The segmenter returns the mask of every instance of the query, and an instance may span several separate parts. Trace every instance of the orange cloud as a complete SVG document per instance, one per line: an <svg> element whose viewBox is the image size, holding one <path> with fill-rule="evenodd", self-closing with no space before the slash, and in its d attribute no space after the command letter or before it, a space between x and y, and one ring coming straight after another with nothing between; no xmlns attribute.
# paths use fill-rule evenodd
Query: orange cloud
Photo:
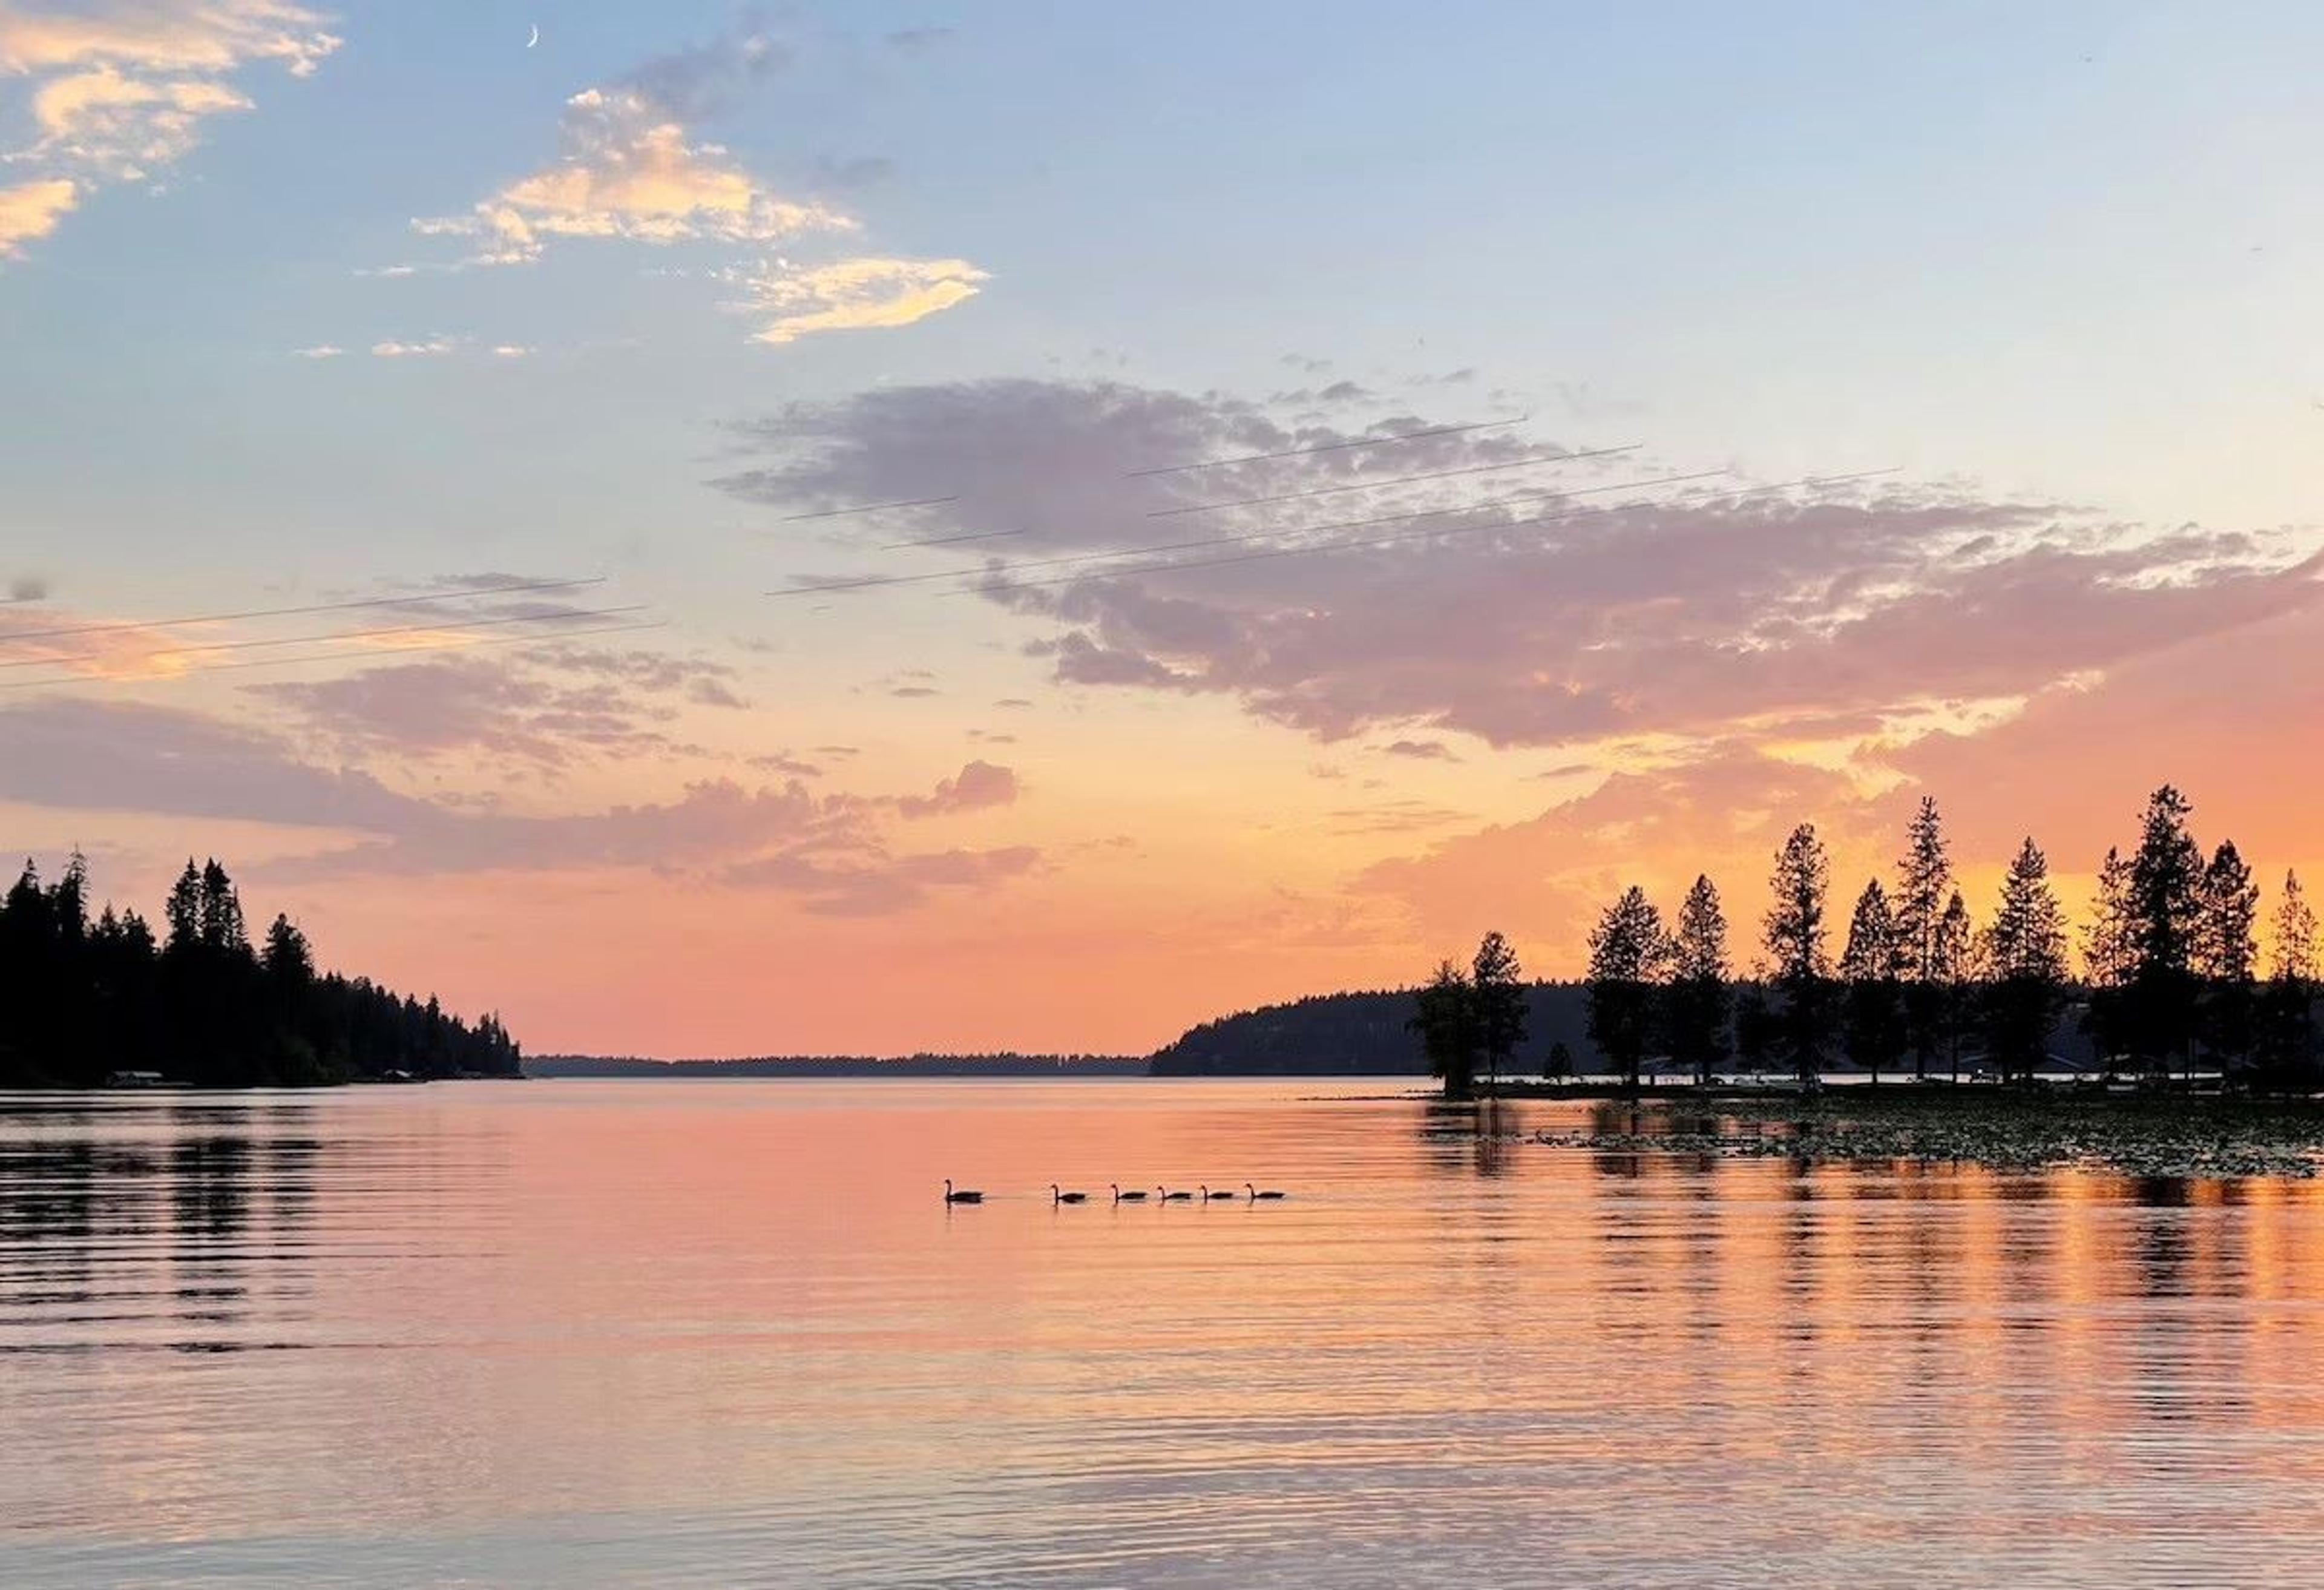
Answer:
<svg viewBox="0 0 2324 1590"><path fill-rule="evenodd" d="M129 78L107 64L88 72L50 79L33 95L32 112L44 134L35 154L78 162L117 180L136 180L153 168L179 160L194 146L202 117L251 109L253 100L214 79L190 79L155 82Z"/></svg>
<svg viewBox="0 0 2324 1590"><path fill-rule="evenodd" d="M0 70L26 73L111 62L183 73L220 73L252 60L280 60L293 75L307 76L343 42L322 29L318 14L287 0L206 0L202 4L103 0L77 12L21 10L13 5L0 8Z"/></svg>
<svg viewBox="0 0 2324 1590"><path fill-rule="evenodd" d="M21 243L46 236L89 184L143 180L190 152L205 117L251 109L251 98L222 79L253 62L278 61L294 76L308 76L342 42L321 28L318 14L284 0L103 0L76 11L31 10L0 0L0 75L33 78L31 115L42 136L30 148L0 155L42 174L29 184L0 191L0 258L13 255Z"/></svg>
<svg viewBox="0 0 2324 1590"><path fill-rule="evenodd" d="M560 238L620 239L658 245L706 241L772 244L811 232L853 232L859 226L853 218L817 202L784 199L760 185L715 144L688 143L685 129L638 88L590 88L568 99L563 130L564 153L558 164L509 185L464 216L428 218L413 223L421 235L477 237L483 246L473 263L526 263L540 258L549 240Z"/></svg>
<svg viewBox="0 0 2324 1590"><path fill-rule="evenodd" d="M761 34L726 37L648 62L617 80L584 90L565 102L558 162L502 188L462 214L417 218L411 225L422 236L471 239L477 245L466 265L513 265L535 263L558 240L613 240L654 246L746 245L763 251L813 236L851 236L863 230L859 218L819 199L779 194L744 169L724 146L696 137L691 128L723 107L731 92L787 64L788 57ZM779 346L816 332L908 326L976 295L987 273L961 259L915 260L861 254L813 264L764 257L707 273L742 292L734 307L761 322L754 340Z"/></svg>
<svg viewBox="0 0 2324 1590"><path fill-rule="evenodd" d="M768 319L754 340L779 346L816 332L907 326L975 297L989 274L961 259L923 261L862 256L816 267L762 266L735 278L746 292L740 309Z"/></svg>
<svg viewBox="0 0 2324 1590"><path fill-rule="evenodd" d="M21 245L45 237L53 231L60 217L76 208L79 194L76 183L67 179L48 179L0 189L0 259L21 257Z"/></svg>

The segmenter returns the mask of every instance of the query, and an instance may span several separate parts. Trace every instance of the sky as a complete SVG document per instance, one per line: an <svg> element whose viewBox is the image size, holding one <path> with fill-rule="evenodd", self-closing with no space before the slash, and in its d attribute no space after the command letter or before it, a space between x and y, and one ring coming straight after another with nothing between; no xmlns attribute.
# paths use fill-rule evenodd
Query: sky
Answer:
<svg viewBox="0 0 2324 1590"><path fill-rule="evenodd" d="M330 964L506 1018L530 1050L664 1054L1149 1049L1211 1015L1316 991L1406 985L1498 928L1536 974L1574 974L1596 911L1635 881L1671 909L1698 872L1718 882L1747 963L1783 835L1811 820L1831 846L1836 912L1895 855L1912 807L1937 799L1978 912L2024 836L2043 845L2070 902L2161 781L2188 790L2200 838L2233 837L2274 894L2287 868L2324 875L2324 13L2304 4L1573 5L584 4L0 0L0 840L52 873L78 845L103 892L150 913L189 853L226 860L256 920L287 911Z"/></svg>

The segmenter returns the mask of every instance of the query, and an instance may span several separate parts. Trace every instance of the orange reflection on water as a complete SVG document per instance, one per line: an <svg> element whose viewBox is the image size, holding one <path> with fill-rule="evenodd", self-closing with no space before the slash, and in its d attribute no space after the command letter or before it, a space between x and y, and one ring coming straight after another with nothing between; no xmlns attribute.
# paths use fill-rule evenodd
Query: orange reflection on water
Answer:
<svg viewBox="0 0 2324 1590"><path fill-rule="evenodd" d="M1567 1105L1450 1110L1360 1084L531 1084L175 1100L0 1101L0 1428L44 1435L0 1444L0 1577L12 1584L201 1572L399 1583L453 1571L513 1583L1329 1583L1356 1567L1379 1582L1869 1582L2105 1584L2249 1578L2321 1560L2324 1204L2307 1182L2142 1182L2114 1176L1558 1151L1522 1140L1582 1123ZM1283 1187L1281 1204L1112 1204L1106 1188ZM988 1193L981 1207L946 1207L944 1177ZM1054 1206L1053 1179L1093 1201Z"/></svg>

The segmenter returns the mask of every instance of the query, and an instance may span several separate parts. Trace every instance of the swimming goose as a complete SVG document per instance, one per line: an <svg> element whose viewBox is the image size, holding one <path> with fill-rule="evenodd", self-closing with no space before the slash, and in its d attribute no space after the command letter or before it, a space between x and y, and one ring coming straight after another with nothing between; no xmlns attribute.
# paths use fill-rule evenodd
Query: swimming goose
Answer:
<svg viewBox="0 0 2324 1590"><path fill-rule="evenodd" d="M1127 1192L1120 1189L1118 1184L1110 1184L1114 1202L1141 1202L1147 1199L1148 1194L1144 1189L1136 1189Z"/></svg>
<svg viewBox="0 0 2324 1590"><path fill-rule="evenodd" d="M966 1189L955 1190L951 1179L945 1179L945 1202L949 1205L955 1204L981 1204L985 1197L982 1191Z"/></svg>
<svg viewBox="0 0 2324 1590"><path fill-rule="evenodd" d="M1185 1201L1192 1201L1194 1194L1184 1191L1171 1191L1166 1188L1157 1188L1157 1192L1159 1200L1164 1202Z"/></svg>
<svg viewBox="0 0 2324 1590"><path fill-rule="evenodd" d="M1271 1201L1283 1199L1286 1196L1282 1191L1257 1189L1249 1181L1245 1185L1245 1191L1252 1201Z"/></svg>
<svg viewBox="0 0 2324 1590"><path fill-rule="evenodd" d="M1060 1191L1057 1184L1052 1183L1053 1204L1080 1204L1086 1201L1087 1194L1079 1191L1068 1192Z"/></svg>
<svg viewBox="0 0 2324 1590"><path fill-rule="evenodd" d="M1225 1190L1213 1192L1205 1186L1200 1188L1203 1201L1231 1201L1239 1196L1231 1190Z"/></svg>

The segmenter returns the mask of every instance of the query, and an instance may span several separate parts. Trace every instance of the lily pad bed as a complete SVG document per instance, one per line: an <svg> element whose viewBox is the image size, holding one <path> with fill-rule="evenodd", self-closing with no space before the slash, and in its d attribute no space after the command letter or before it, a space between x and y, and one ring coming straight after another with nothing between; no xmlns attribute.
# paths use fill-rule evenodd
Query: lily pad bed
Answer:
<svg viewBox="0 0 2324 1590"><path fill-rule="evenodd" d="M2080 1165L2137 1176L2174 1178L2314 1177L2324 1160L2324 1103L2193 1096L2072 1098L1897 1088L1885 1095L1853 1086L1844 1095L1716 1100L1692 1106L1674 1100L1600 1104L1583 1128L1536 1132L1535 1142L1600 1153L1655 1153L1788 1159L1805 1162L1864 1161L1954 1162L2017 1172Z"/></svg>

